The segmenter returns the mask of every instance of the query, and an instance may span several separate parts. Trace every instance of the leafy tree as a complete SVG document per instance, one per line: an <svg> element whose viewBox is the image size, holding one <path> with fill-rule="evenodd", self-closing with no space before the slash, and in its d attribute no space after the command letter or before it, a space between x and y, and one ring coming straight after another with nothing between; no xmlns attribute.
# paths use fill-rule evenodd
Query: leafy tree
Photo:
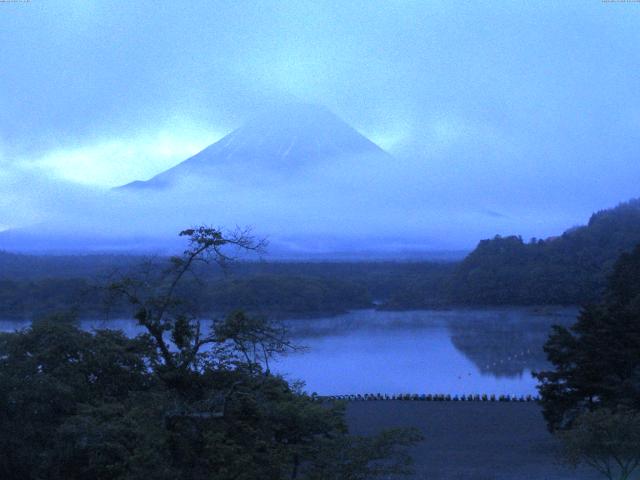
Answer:
<svg viewBox="0 0 640 480"><path fill-rule="evenodd" d="M215 326L216 356L238 364L247 366L254 371L260 371L263 365L269 373L269 359L277 355L301 348L290 343L286 338L286 331L283 326L269 321L262 317L250 317L240 310L232 313L221 323Z"/></svg>
<svg viewBox="0 0 640 480"><path fill-rule="evenodd" d="M0 334L0 452L0 477L10 479L45 478L51 472L59 470L58 453L55 447L61 425L79 413L80 406L98 402L109 404L123 402L132 392L149 390L155 381L147 368L150 351L144 339L128 339L120 332L104 330L92 334L80 331L71 322L55 317L35 323L27 330L11 334Z"/></svg>
<svg viewBox="0 0 640 480"><path fill-rule="evenodd" d="M538 373L544 415L551 430L568 428L581 413L601 408L615 409L620 405L640 411L640 268L640 245L631 253L622 255L616 265L603 303L583 309L575 325L569 329L556 326L544 348L555 369Z"/></svg>
<svg viewBox="0 0 640 480"><path fill-rule="evenodd" d="M159 272L148 265L136 276L127 276L111 284L110 288L115 297L124 297L134 308L134 317L147 331L153 340L159 354L159 358L165 370L174 373L178 373L196 369L198 365L198 355L203 347L215 342L215 336L211 331L208 335L201 331L201 325L194 312L194 306L189 304L181 294L180 287L186 276L194 273L194 265L199 262L213 262L223 267L234 258L225 250L230 247L245 251L261 251L264 245L263 241L257 241L246 231L238 230L225 235L220 229L202 226L195 229L181 231L179 235L188 237L188 247L182 256L170 257L170 266ZM170 340L177 350L173 352L170 347Z"/></svg>
<svg viewBox="0 0 640 480"><path fill-rule="evenodd" d="M578 417L571 428L560 434L564 449L564 457L571 465L576 466L582 463L589 465L610 480L628 480L640 464L640 413L622 410L616 412L606 409L602 409L592 412L587 412Z"/></svg>
<svg viewBox="0 0 640 480"><path fill-rule="evenodd" d="M388 431L377 437L356 437L348 435L343 404L322 402L268 371L269 358L291 348L283 329L265 319L256 318L237 312L214 324L210 331L203 331L193 303L184 287L184 279L196 272L194 266L203 260L223 265L234 257L226 251L229 247L255 251L262 246L245 232L223 234L220 230L203 227L182 232L189 240L189 247L164 270L146 267L113 283L111 292L130 301L134 316L147 332L131 340L118 331L82 332L71 322L56 318L34 324L31 328L0 337L0 479L171 479L175 478L231 480L344 478L349 479L372 478L408 472L409 458L405 449L421 439L415 430Z"/></svg>
<svg viewBox="0 0 640 480"><path fill-rule="evenodd" d="M628 480L640 463L640 244L630 253L622 255L616 263L603 303L583 309L575 325L569 329L555 327L544 348L555 369L537 373L544 415L551 431L555 432L564 443L566 460L573 465L585 463L610 479Z"/></svg>

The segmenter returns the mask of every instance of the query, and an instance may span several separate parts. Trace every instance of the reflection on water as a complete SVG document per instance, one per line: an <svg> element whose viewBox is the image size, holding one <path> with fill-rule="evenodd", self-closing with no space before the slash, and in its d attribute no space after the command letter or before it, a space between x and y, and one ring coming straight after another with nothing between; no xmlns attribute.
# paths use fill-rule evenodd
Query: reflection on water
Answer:
<svg viewBox="0 0 640 480"><path fill-rule="evenodd" d="M387 312L369 310L352 312L332 318L293 320L287 322L295 342L308 347L304 353L291 354L279 360L272 368L292 380L305 380L308 391L326 395L356 393L430 393L467 394L474 393L526 395L537 393L531 371L546 367L542 346L552 324L572 324L578 312L574 309L541 310L518 308L514 309ZM142 331L133 320L86 321L81 322L83 328L117 328L132 336ZM28 322L0 321L0 330L9 331L26 327Z"/></svg>
<svg viewBox="0 0 640 480"><path fill-rule="evenodd" d="M548 310L516 308L510 309L391 312L359 311L338 317L316 320L300 320L290 322L293 335L298 342L310 348L304 355L290 355L279 362L278 369L292 379L304 379L308 390L322 394L375 393L424 393L467 394L474 393L525 395L537 393L531 372L547 366L542 347L552 324L569 325L575 321L577 309L558 309Z"/></svg>
<svg viewBox="0 0 640 480"><path fill-rule="evenodd" d="M481 372L499 377L512 377L521 376L526 372L541 370L548 367L543 348L549 333L549 329L552 324L570 325L574 322L577 314L576 309L559 309L551 312L519 309L508 309L495 311L486 311L480 316L477 311L472 319L464 315L452 320L449 326L451 340L455 347L474 363Z"/></svg>

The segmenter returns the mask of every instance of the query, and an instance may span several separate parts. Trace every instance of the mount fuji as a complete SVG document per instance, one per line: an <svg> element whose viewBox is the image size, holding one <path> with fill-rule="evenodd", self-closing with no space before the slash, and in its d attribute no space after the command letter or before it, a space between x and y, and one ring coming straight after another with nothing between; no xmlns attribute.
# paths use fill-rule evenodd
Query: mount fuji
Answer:
<svg viewBox="0 0 640 480"><path fill-rule="evenodd" d="M270 237L269 253L296 258L318 255L350 256L376 250L384 243L385 256L394 255L399 244L404 250L402 207L397 188L389 179L398 165L395 158L324 107L308 104L290 103L261 112L221 139L193 156L147 180L138 180L100 194L86 196L67 202L71 207L53 215L41 224L0 233L0 249L50 251L170 250L176 246L176 233L189 226L207 224L221 226L250 225L257 234ZM424 240L413 235L410 250L424 250Z"/></svg>
<svg viewBox="0 0 640 480"><path fill-rule="evenodd" d="M393 157L324 107L310 104L295 103L273 108L256 115L242 126L200 152L177 165L145 181L135 181L117 188L121 190L132 191L144 189L166 189L185 181L198 180L219 176L234 177L240 182L259 173L262 179L269 179L278 174L286 176L294 175L306 167L313 166L336 159L375 158L385 162L393 162Z"/></svg>

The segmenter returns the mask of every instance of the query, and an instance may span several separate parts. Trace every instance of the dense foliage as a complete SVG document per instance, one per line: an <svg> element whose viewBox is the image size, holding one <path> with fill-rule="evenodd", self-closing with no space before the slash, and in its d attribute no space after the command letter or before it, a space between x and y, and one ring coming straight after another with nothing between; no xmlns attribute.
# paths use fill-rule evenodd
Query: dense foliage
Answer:
<svg viewBox="0 0 640 480"><path fill-rule="evenodd" d="M198 260L226 261L225 247L255 248L251 238L240 235L225 236L216 229L203 228L182 232L190 237L190 246L182 257L173 257L167 268L123 277L112 283L110 292L127 300L134 316L147 333L131 340L115 331L83 332L67 319L58 317L37 322L21 332L0 334L0 478L7 479L211 479L367 479L408 472L410 459L405 449L421 437L414 430L392 430L373 437L355 437L348 434L341 405L324 403L268 372L269 358L292 348L280 326L237 311L205 332L191 311L192 299L182 299L180 286Z"/></svg>
<svg viewBox="0 0 640 480"><path fill-rule="evenodd" d="M554 368L537 374L544 415L551 430L558 433L564 444L566 458L573 464L585 462L610 479L627 479L640 464L640 438L637 433L640 426L640 244L631 253L623 254L617 262L610 278L604 299L601 303L584 308L572 328L556 327L545 345L545 350Z"/></svg>
<svg viewBox="0 0 640 480"><path fill-rule="evenodd" d="M564 304L571 305L590 303L599 300L615 261L619 255L630 250L640 242L640 200L634 200L610 210L601 211L593 215L586 226L569 230L559 237L542 240L533 239L526 244L521 237L498 237L480 242L477 248L460 264L451 278L448 290L448 301L455 304L496 305Z"/></svg>
<svg viewBox="0 0 640 480"><path fill-rule="evenodd" d="M574 467L584 463L593 468L606 478L610 480L628 480L640 464L640 413L621 409L614 411L607 409L600 409L592 412L587 412L578 417L574 425L569 429L558 434L563 443L565 460Z"/></svg>
<svg viewBox="0 0 640 480"><path fill-rule="evenodd" d="M334 314L358 308L372 308L375 303L383 303L386 308L417 308L438 303L437 293L446 275L452 271L453 264L424 262L298 263L237 262L224 272L198 271L198 279L186 278L184 291L199 294L198 305L202 314L227 313L239 308L253 313L289 317ZM0 318L29 318L53 311L72 311L82 317L103 316L105 308L106 293L102 286L119 271L130 271L137 264L149 264L141 257L105 257L116 259L113 268L107 268L103 256L55 257L35 257L0 253ZM110 303L109 313L112 317L126 314L128 305ZM161 270L166 259L153 260L150 267ZM13 276L18 269L23 273ZM36 269L27 274L32 266Z"/></svg>
<svg viewBox="0 0 640 480"><path fill-rule="evenodd" d="M189 373L180 390L168 385L155 370L147 367L159 363L152 339L145 336L128 340L122 333L112 331L82 332L71 323L56 319L36 323L27 331L0 335L0 478L22 480L39 478L62 479L173 479L177 478L262 479L296 478L292 473L298 468L297 478L372 478L363 476L374 470L405 471L410 460L400 447L411 444L419 437L411 431L389 431L380 437L362 438L347 435L341 406L324 405L287 384L283 379L247 368L245 364L221 364L210 357L211 365Z"/></svg>
<svg viewBox="0 0 640 480"><path fill-rule="evenodd" d="M570 426L579 413L600 408L615 408L621 405L640 410L640 245L631 252L621 256L615 267L603 303L584 307L577 321L570 329L557 326L544 347L554 370L537 373L545 416L551 429L560 429Z"/></svg>

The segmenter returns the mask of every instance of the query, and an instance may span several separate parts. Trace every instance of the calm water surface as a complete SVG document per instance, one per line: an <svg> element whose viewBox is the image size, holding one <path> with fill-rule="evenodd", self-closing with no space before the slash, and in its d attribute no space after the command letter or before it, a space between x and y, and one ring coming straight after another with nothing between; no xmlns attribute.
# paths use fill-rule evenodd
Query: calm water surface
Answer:
<svg viewBox="0 0 640 480"><path fill-rule="evenodd" d="M547 367L542 347L552 324L570 325L576 318L577 309L502 309L384 312L369 310L357 311L331 318L287 320L294 342L307 348L304 353L289 354L276 362L271 368L291 380L304 380L307 391L326 395L380 393L511 394L536 394L535 383L530 372ZM83 328L120 328L131 336L142 331L132 320L82 321ZM29 323L0 320L0 331L11 331L25 327Z"/></svg>

